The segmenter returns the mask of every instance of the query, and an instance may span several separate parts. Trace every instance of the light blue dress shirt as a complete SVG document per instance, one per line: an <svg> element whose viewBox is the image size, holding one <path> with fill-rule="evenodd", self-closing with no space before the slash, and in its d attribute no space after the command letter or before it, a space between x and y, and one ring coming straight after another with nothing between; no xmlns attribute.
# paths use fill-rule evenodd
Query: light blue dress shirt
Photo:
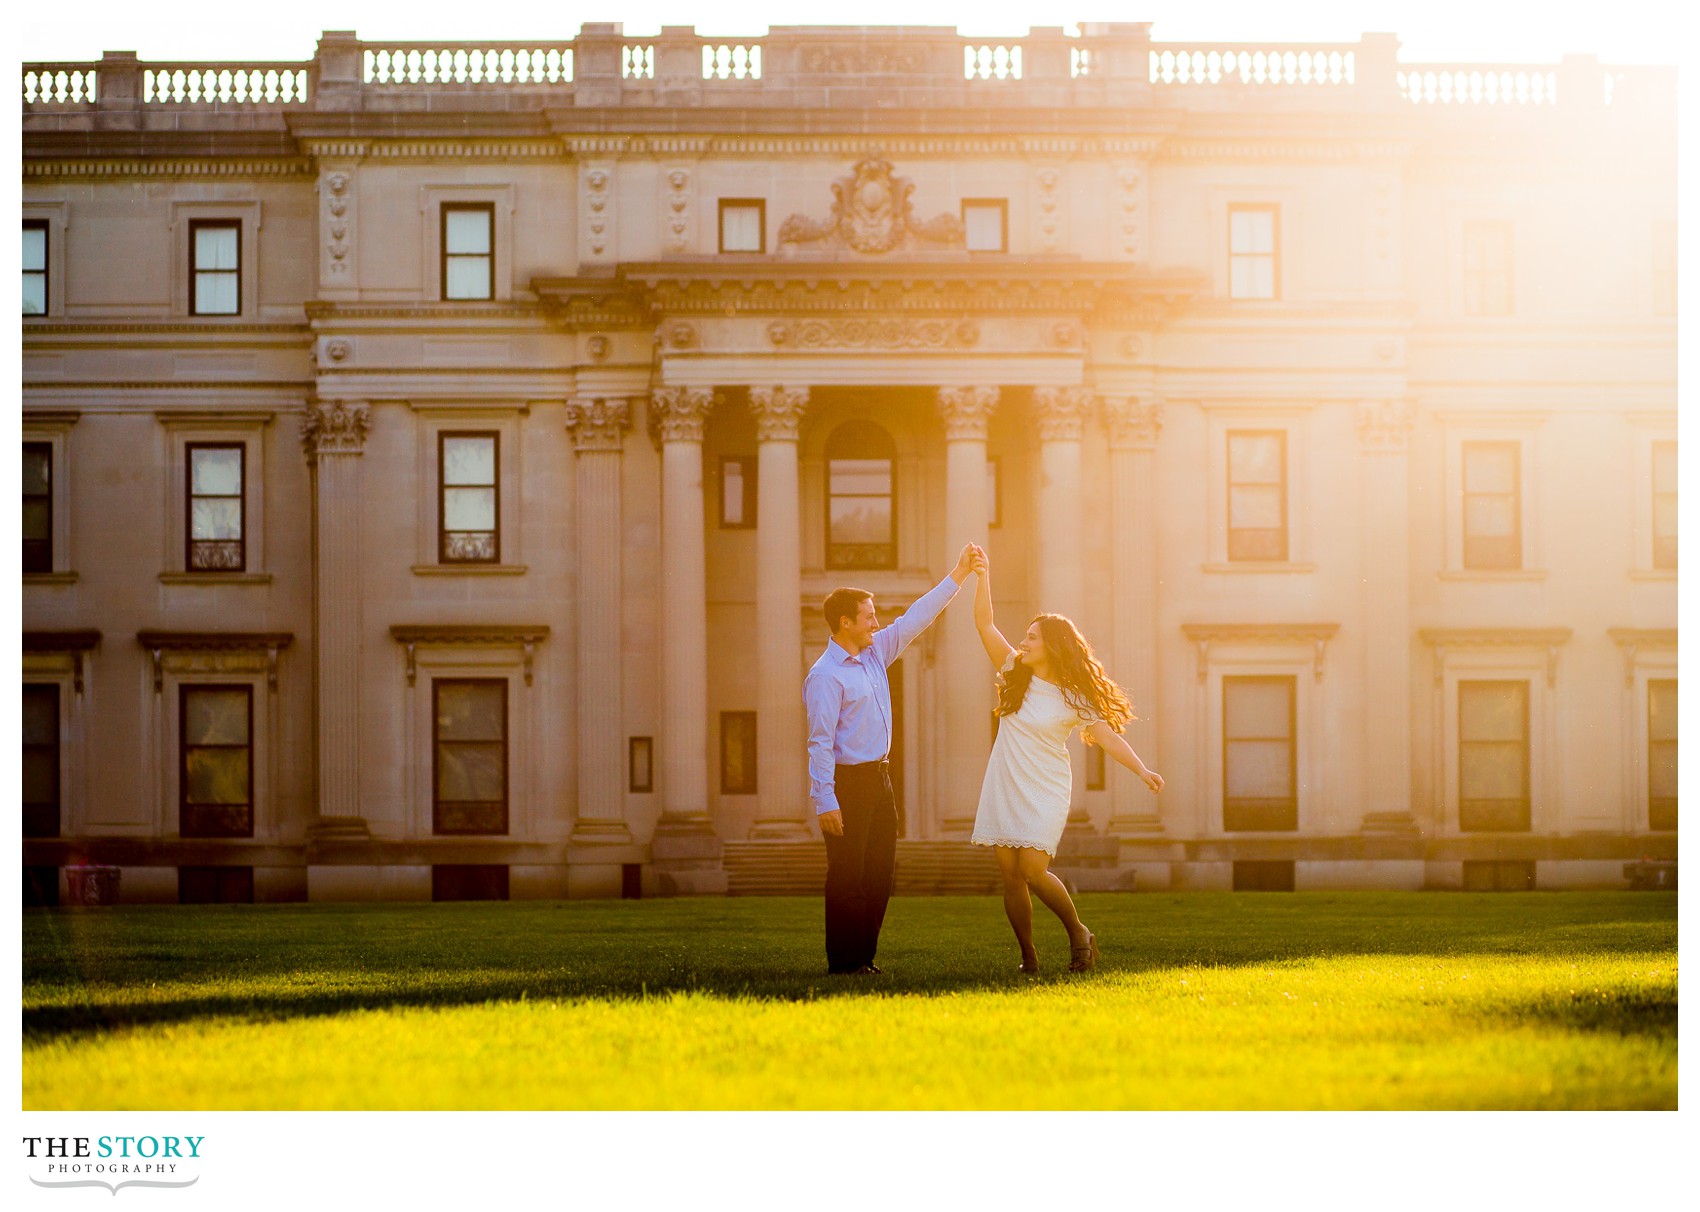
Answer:
<svg viewBox="0 0 1700 1212"><path fill-rule="evenodd" d="M892 707L887 669L922 631L933 622L961 586L949 575L919 599L897 621L874 632L871 646L854 657L833 639L803 681L803 696L809 728L810 795L817 814L838 810L834 767L876 761L888 757L892 738Z"/></svg>

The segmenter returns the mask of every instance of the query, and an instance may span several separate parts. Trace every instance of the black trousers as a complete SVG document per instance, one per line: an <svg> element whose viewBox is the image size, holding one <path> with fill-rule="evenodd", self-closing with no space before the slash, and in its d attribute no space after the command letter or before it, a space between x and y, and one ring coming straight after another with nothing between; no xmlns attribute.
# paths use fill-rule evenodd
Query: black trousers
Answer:
<svg viewBox="0 0 1700 1212"><path fill-rule="evenodd" d="M825 933L829 972L852 972L874 961L878 938L893 887L897 828L896 806L887 763L835 767L835 788L843 823L843 836L824 835L828 863L825 890Z"/></svg>

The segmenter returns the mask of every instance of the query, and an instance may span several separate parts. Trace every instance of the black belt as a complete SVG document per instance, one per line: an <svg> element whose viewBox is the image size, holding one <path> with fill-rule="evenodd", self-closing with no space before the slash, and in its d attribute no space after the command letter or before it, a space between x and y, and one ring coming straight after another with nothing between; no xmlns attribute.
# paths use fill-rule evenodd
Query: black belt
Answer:
<svg viewBox="0 0 1700 1212"><path fill-rule="evenodd" d="M852 764L838 764L834 768L839 771L871 771L876 769L889 767L889 758L884 758L864 763Z"/></svg>

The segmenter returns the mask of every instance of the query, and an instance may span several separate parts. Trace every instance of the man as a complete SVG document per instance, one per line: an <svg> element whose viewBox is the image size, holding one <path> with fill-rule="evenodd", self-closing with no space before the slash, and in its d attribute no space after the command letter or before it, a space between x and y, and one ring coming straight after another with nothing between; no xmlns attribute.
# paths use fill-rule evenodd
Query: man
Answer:
<svg viewBox="0 0 1700 1212"><path fill-rule="evenodd" d="M871 593L855 588L837 588L823 600L823 614L833 637L804 680L803 694L809 726L810 793L826 844L828 865L825 893L825 931L829 974L880 973L873 961L893 882L897 820L888 760L892 736L891 700L887 669L944 609L971 571L978 547L966 544L953 571L888 628L880 629Z"/></svg>

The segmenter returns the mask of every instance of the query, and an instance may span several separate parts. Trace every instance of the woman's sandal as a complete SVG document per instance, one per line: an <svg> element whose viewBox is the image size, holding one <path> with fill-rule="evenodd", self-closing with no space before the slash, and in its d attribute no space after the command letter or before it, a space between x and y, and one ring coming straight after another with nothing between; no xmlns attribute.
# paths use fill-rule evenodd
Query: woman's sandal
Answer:
<svg viewBox="0 0 1700 1212"><path fill-rule="evenodd" d="M1081 945L1071 945L1071 960L1068 970L1078 972L1094 970L1099 954L1099 950L1094 934L1088 930L1087 944Z"/></svg>
<svg viewBox="0 0 1700 1212"><path fill-rule="evenodd" d="M1036 961L1031 968L1024 962L1020 965L1019 970L1022 974L1029 975L1039 975L1040 969Z"/></svg>

